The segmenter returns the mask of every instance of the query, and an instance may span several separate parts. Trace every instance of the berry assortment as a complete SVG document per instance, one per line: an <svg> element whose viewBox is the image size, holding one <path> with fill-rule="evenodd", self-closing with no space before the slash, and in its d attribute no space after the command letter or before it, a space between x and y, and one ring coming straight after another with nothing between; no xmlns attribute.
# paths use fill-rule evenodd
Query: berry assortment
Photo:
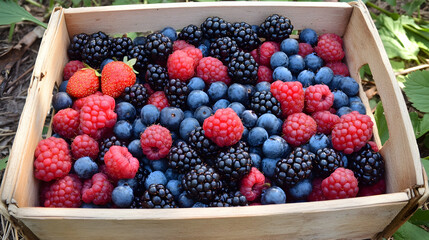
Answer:
<svg viewBox="0 0 429 240"><path fill-rule="evenodd" d="M55 135L39 142L34 155L34 176L43 182L40 193L41 205L46 207L123 208L228 207L315 201L381 194L386 191L384 161L375 143L371 141L373 124L358 96L359 84L350 76L346 65L342 62L345 54L341 37L331 33L319 35L310 28L299 31L299 39L290 38L294 27L289 18L276 14L267 17L258 27L244 22L231 23L219 17L207 17L200 26L190 24L178 32L169 27L144 37L137 37L133 40L125 36L113 38L102 32L90 34L83 33L73 36L68 51L70 61L64 68L64 82L53 98L54 115L52 126Z"/></svg>

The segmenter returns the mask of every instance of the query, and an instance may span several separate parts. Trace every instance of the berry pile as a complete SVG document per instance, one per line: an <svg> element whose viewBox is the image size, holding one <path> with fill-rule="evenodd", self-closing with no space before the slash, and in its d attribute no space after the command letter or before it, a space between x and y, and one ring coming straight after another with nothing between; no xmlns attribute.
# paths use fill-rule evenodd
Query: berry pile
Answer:
<svg viewBox="0 0 429 240"><path fill-rule="evenodd" d="M70 61L64 68L64 81L53 98L54 115L52 129L56 134L39 142L34 155L35 178L47 183L40 193L42 206L49 207L177 208L196 207L229 207L292 202L315 201L381 194L385 192L384 161L372 139L373 123L358 95L359 85L349 74L344 58L342 37L330 33L319 35L310 28L301 30L297 39L292 37L293 26L289 18L276 14L266 18L259 26L241 22L231 23L219 17L208 17L200 26L189 24L178 33L170 27L154 33L132 39L125 37L113 38L102 32L74 35L68 50Z"/></svg>

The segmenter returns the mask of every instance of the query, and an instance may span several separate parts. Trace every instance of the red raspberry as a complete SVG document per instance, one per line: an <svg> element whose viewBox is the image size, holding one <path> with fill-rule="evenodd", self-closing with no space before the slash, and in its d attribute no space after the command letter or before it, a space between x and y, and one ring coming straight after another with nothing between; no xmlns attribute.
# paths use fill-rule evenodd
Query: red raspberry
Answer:
<svg viewBox="0 0 429 240"><path fill-rule="evenodd" d="M126 147L118 146L111 146L104 156L104 161L106 165L106 170L109 175L117 179L127 179L134 178L137 171L139 167L139 161L135 158L131 154Z"/></svg>
<svg viewBox="0 0 429 240"><path fill-rule="evenodd" d="M316 121L317 125L317 132L322 133L327 135L331 134L332 131L336 123L337 124L340 120L340 119L337 115L333 114L328 111L320 111L312 114L312 118Z"/></svg>
<svg viewBox="0 0 429 240"><path fill-rule="evenodd" d="M146 83L143 84L146 89L147 89L147 93L148 95L152 95L155 91L150 87L150 84Z"/></svg>
<svg viewBox="0 0 429 240"><path fill-rule="evenodd" d="M299 49L298 54L303 57L303 58L309 54L310 54L314 51L312 46L310 44L306 43L299 43Z"/></svg>
<svg viewBox="0 0 429 240"><path fill-rule="evenodd" d="M329 110L333 104L334 100L334 96L327 85L318 84L313 86L309 86L305 91L305 108L306 112L311 113L319 111L322 111Z"/></svg>
<svg viewBox="0 0 429 240"><path fill-rule="evenodd" d="M283 138L290 144L295 147L299 146L306 143L316 132L317 128L316 121L312 117L307 115L303 113L296 113L289 115L283 124L282 131L284 135Z"/></svg>
<svg viewBox="0 0 429 240"><path fill-rule="evenodd" d="M115 106L115 102L114 98L107 95L101 96L94 94L86 98L83 106L80 111L80 128L82 133L88 135L97 140L101 138L108 132L113 128L115 124L117 119L117 115L114 111Z"/></svg>
<svg viewBox="0 0 429 240"><path fill-rule="evenodd" d="M355 111L352 112L344 115L340 118L340 122L336 124L332 132L332 142L334 149L342 151L346 154L350 154L354 152L359 151L369 140L372 136L372 131L373 123L368 115L363 115Z"/></svg>
<svg viewBox="0 0 429 240"><path fill-rule="evenodd" d="M312 182L312 187L313 185L312 191L309 195L307 199L309 201L321 201L326 200L325 196L323 195L323 191L321 186L322 182L323 179L319 178L315 178Z"/></svg>
<svg viewBox="0 0 429 240"><path fill-rule="evenodd" d="M77 176L73 175L68 175L54 182L49 188L49 189L45 194L44 198L45 196L44 207L70 208L76 208L80 207L81 203L81 194L82 184Z"/></svg>
<svg viewBox="0 0 429 240"><path fill-rule="evenodd" d="M344 52L340 43L332 38L324 38L320 40L319 40L316 47L315 46L315 51L319 57L320 57L325 61L329 62L330 61L339 61L343 59L344 57Z"/></svg>
<svg viewBox="0 0 429 240"><path fill-rule="evenodd" d="M354 175L353 171L346 169L342 167L339 167L328 177L322 181L322 185L323 195L328 199L339 199L355 197L357 196L359 189L358 185L358 181Z"/></svg>
<svg viewBox="0 0 429 240"><path fill-rule="evenodd" d="M241 179L240 192L246 197L247 201L253 201L261 196L262 192L262 190L266 187L265 182L265 177L257 168L253 167L252 167L249 173Z"/></svg>
<svg viewBox="0 0 429 240"><path fill-rule="evenodd" d="M70 172L72 163L68 145L66 141L61 138L50 137L40 141L37 146L35 151L34 172L36 178L47 182L52 180L61 178L65 176Z"/></svg>
<svg viewBox="0 0 429 240"><path fill-rule="evenodd" d="M270 66L270 59L272 55L280 50L280 46L279 43L274 42L270 41L267 41L260 45L260 46L258 49L259 61L261 65Z"/></svg>
<svg viewBox="0 0 429 240"><path fill-rule="evenodd" d="M216 144L221 147L230 146L238 142L241 138L244 128L241 120L233 109L229 108L223 109L218 109L215 114L205 119L203 125L203 129L205 132L205 136L212 140Z"/></svg>
<svg viewBox="0 0 429 240"><path fill-rule="evenodd" d="M167 66L169 77L172 79L178 79L182 81L186 81L192 77L193 77L195 71L194 70L194 59L191 57L187 55L187 53L181 50L178 50L174 52L168 57Z"/></svg>
<svg viewBox="0 0 429 240"><path fill-rule="evenodd" d="M221 81L229 85L231 81L230 77L228 75L228 68L218 59L211 57L204 57L199 61L196 72L197 71L196 75L201 78L208 84L210 84L217 81Z"/></svg>
<svg viewBox="0 0 429 240"><path fill-rule="evenodd" d="M170 131L166 128L159 125L153 125L145 129L145 130L141 135L140 141L143 152L149 160L157 160L166 157L168 154L172 145L172 139Z"/></svg>
<svg viewBox="0 0 429 240"><path fill-rule="evenodd" d="M78 100L74 101L72 108L77 111L80 112L80 110L84 105L84 104L88 97L90 97L94 95L97 96L103 96L103 94L99 91L97 91L97 92L87 97L76 99Z"/></svg>
<svg viewBox="0 0 429 240"><path fill-rule="evenodd" d="M338 61L333 61L335 62L329 62L324 66L331 68L331 69L335 75L349 76L349 71L347 65L342 62Z"/></svg>
<svg viewBox="0 0 429 240"><path fill-rule="evenodd" d="M194 47L194 45L188 43L184 40L176 40L175 42L174 40L173 47L173 51L180 50L181 50L187 47Z"/></svg>
<svg viewBox="0 0 429 240"><path fill-rule="evenodd" d="M329 38L333 39L339 43L340 43L342 47L343 45L343 41L340 36L337 35L333 33L325 33L327 34L323 34L318 37L318 41L320 41L320 40Z"/></svg>
<svg viewBox="0 0 429 240"><path fill-rule="evenodd" d="M73 141L71 145L71 152L74 158L75 159L79 159L79 158L87 156L94 160L97 158L99 151L99 147L98 142L89 136L85 134L84 135L80 135L76 137Z"/></svg>
<svg viewBox="0 0 429 240"><path fill-rule="evenodd" d="M75 72L76 72L81 69L85 67L83 63L82 62L77 60L73 60L73 61L68 62L65 66L63 70L63 76L64 80L69 80Z"/></svg>
<svg viewBox="0 0 429 240"><path fill-rule="evenodd" d="M85 181L83 186L82 193L82 200L86 203L93 203L97 205L105 205L111 201L111 197L114 187L109 181L107 176L103 173L97 173L92 176L92 178Z"/></svg>
<svg viewBox="0 0 429 240"><path fill-rule="evenodd" d="M154 92L148 99L148 104L151 104L157 107L160 111L164 108L169 106L169 103L167 98L164 92L162 91L156 91L158 92Z"/></svg>
<svg viewBox="0 0 429 240"><path fill-rule="evenodd" d="M283 82L279 80L271 84L271 92L276 99L280 102L283 114L286 116L295 113L302 112L304 105L304 91L301 82Z"/></svg>
<svg viewBox="0 0 429 240"><path fill-rule="evenodd" d="M375 195L384 194L386 191L386 184L384 179L380 179L377 183L371 186L361 186L359 189L358 196L371 196Z"/></svg>
<svg viewBox="0 0 429 240"><path fill-rule="evenodd" d="M54 115L52 125L54 131L63 137L69 139L74 137L78 134L79 128L79 112L71 108L67 108L61 110Z"/></svg>
<svg viewBox="0 0 429 240"><path fill-rule="evenodd" d="M255 49L250 52L250 53L256 62L257 63L260 65L259 67L261 67L260 63L260 57L258 51L258 49Z"/></svg>
<svg viewBox="0 0 429 240"><path fill-rule="evenodd" d="M368 143L371 147L371 149L375 152L379 152L379 149L377 145L374 141L368 141Z"/></svg>
<svg viewBox="0 0 429 240"><path fill-rule="evenodd" d="M261 82L266 81L271 83L273 80L272 74L273 72L269 67L261 65L258 69L258 83Z"/></svg>
<svg viewBox="0 0 429 240"><path fill-rule="evenodd" d="M187 47L181 50L186 53L186 54L194 60L194 68L196 68L199 62L203 57L202 52L200 49L193 47Z"/></svg>

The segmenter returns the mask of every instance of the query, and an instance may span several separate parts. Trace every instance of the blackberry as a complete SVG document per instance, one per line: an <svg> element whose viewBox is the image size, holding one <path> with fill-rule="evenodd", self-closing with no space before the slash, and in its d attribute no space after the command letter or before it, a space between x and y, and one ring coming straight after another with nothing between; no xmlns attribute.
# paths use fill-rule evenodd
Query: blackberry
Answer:
<svg viewBox="0 0 429 240"><path fill-rule="evenodd" d="M145 166L143 162L140 162L138 171L137 172L134 178L136 181L137 185L134 191L134 195L140 197L142 196L145 190L145 186L144 184L146 180L146 179L150 173L150 172Z"/></svg>
<svg viewBox="0 0 429 240"><path fill-rule="evenodd" d="M271 92L267 91L258 91L253 94L253 95L250 102L250 109L254 111L257 115L259 117L264 114L267 113L271 113L280 118L282 114L281 109L280 102L273 96Z"/></svg>
<svg viewBox="0 0 429 240"><path fill-rule="evenodd" d="M265 21L260 25L259 30L259 36L265 38L269 40L280 42L284 39L289 37L293 30L293 26L289 18L277 14L273 14L265 19Z"/></svg>
<svg viewBox="0 0 429 240"><path fill-rule="evenodd" d="M220 152L217 158L216 163L216 167L218 171L222 174L225 179L232 181L236 181L241 179L245 175L249 172L252 166L252 161L248 152L244 150L244 148L233 146L224 151Z"/></svg>
<svg viewBox="0 0 429 240"><path fill-rule="evenodd" d="M232 59L228 65L228 73L232 80L239 83L255 85L257 81L258 65L255 60L250 53L247 53L243 51L239 51L232 55Z"/></svg>
<svg viewBox="0 0 429 240"><path fill-rule="evenodd" d="M182 180L182 186L189 196L195 200L200 201L204 203L208 203L213 200L215 196L219 193L222 188L222 183L220 179L220 175L212 168L205 165L198 165L194 167L196 168L187 173Z"/></svg>
<svg viewBox="0 0 429 240"><path fill-rule="evenodd" d="M225 64L229 63L233 54L239 50L237 45L235 41L234 41L229 37L220 37L222 38L218 38L211 43L209 55L216 58L220 60Z"/></svg>
<svg viewBox="0 0 429 240"><path fill-rule="evenodd" d="M141 200L141 197L137 197L135 196L130 206L130 208L135 209L141 209L143 208Z"/></svg>
<svg viewBox="0 0 429 240"><path fill-rule="evenodd" d="M232 24L219 17L215 16L213 17L208 17L201 25L201 29L203 33L205 38L210 40L213 39L227 36L231 35Z"/></svg>
<svg viewBox="0 0 429 240"><path fill-rule="evenodd" d="M146 88L145 88L143 84L134 84L134 85L130 87L126 87L122 95L123 100L130 103L137 108L140 108L146 105L149 95Z"/></svg>
<svg viewBox="0 0 429 240"><path fill-rule="evenodd" d="M203 32L196 26L192 24L190 24L182 29L178 36L178 37L180 40L184 40L189 43L197 47L198 46L200 45L203 39Z"/></svg>
<svg viewBox="0 0 429 240"><path fill-rule="evenodd" d="M169 166L180 173L185 173L191 170L197 165L201 164L203 162L202 161L195 150L191 148L188 144L182 141L179 141L178 143L173 146L170 150L168 157L169 162Z"/></svg>
<svg viewBox="0 0 429 240"><path fill-rule="evenodd" d="M122 61L124 57L128 55L128 54L133 48L133 42L130 38L126 37L120 37L112 39L112 44L110 50L110 56L111 58L115 58L119 61Z"/></svg>
<svg viewBox="0 0 429 240"><path fill-rule="evenodd" d="M233 192L224 192L220 194L215 196L214 200L208 205L211 207L233 207L244 206L248 206L247 198L243 195L242 195L240 191L237 191Z"/></svg>
<svg viewBox="0 0 429 240"><path fill-rule="evenodd" d="M247 143L248 142L242 141L240 140L239 142L228 148L233 148L238 149L238 148L242 149L247 152L249 152L249 147Z"/></svg>
<svg viewBox="0 0 429 240"><path fill-rule="evenodd" d="M143 208L177 208L174 198L169 189L167 189L164 185L160 184L151 184L148 188L144 193L142 197L142 204Z"/></svg>
<svg viewBox="0 0 429 240"><path fill-rule="evenodd" d="M151 59L153 63L161 64L165 64L169 55L172 53L173 49L173 44L171 40L167 37L164 35L160 33L154 33L147 36L147 41L145 45L145 49L147 56Z"/></svg>
<svg viewBox="0 0 429 240"><path fill-rule="evenodd" d="M172 107L183 108L181 109L185 108L188 94L189 94L189 90L186 83L177 79L172 79L167 82L167 84L164 90L167 97L168 101Z"/></svg>
<svg viewBox="0 0 429 240"><path fill-rule="evenodd" d="M100 163L104 163L104 156L111 146L121 146L126 147L126 143L123 141L119 140L116 136L112 136L103 140L100 145L99 158Z"/></svg>
<svg viewBox="0 0 429 240"><path fill-rule="evenodd" d="M131 59L136 58L137 61L136 62L133 67L139 74L140 76L144 76L146 70L149 62L149 59L147 55L146 54L145 49L143 45L136 45L138 46L134 46L128 53L128 59Z"/></svg>
<svg viewBox="0 0 429 240"><path fill-rule="evenodd" d="M256 32L253 31L252 26L244 22L240 22L242 23L236 23L233 25L234 29L232 36L232 38L240 48L246 51L251 51L256 48L260 45L260 41L258 36Z"/></svg>
<svg viewBox="0 0 429 240"><path fill-rule="evenodd" d="M70 59L71 60L82 60L82 55L84 50L84 46L86 45L89 38L89 37L87 34L83 33L79 34L74 35L72 39L68 49L67 52Z"/></svg>
<svg viewBox="0 0 429 240"><path fill-rule="evenodd" d="M300 181L304 179L309 178L311 173L312 167L312 162L315 157L314 154L298 146L287 158L279 160L276 164L275 173L275 177L277 184L281 187L289 187L293 186Z"/></svg>
<svg viewBox="0 0 429 240"><path fill-rule="evenodd" d="M216 144L206 137L204 131L202 127L197 127L196 129L192 130L189 136L189 141L188 141L191 147L197 151L201 156L202 157L211 157L216 156L218 152L220 149Z"/></svg>
<svg viewBox="0 0 429 240"><path fill-rule="evenodd" d="M100 31L99 32L91 34L87 42L84 46L83 56L83 60L89 65L94 68L98 68L104 59L109 58L110 56L110 49L112 44L112 40L109 36L104 33Z"/></svg>
<svg viewBox="0 0 429 240"><path fill-rule="evenodd" d="M149 64L147 69L146 76L146 80L154 91L163 91L165 86L167 83L169 79L168 72L166 68L156 64Z"/></svg>
<svg viewBox="0 0 429 240"><path fill-rule="evenodd" d="M383 158L379 152L374 152L369 144L365 144L367 145L361 149L361 150L351 155L350 167L353 171L355 176L358 180L359 184L366 185L373 185L383 178L385 170L385 166Z"/></svg>
<svg viewBox="0 0 429 240"><path fill-rule="evenodd" d="M342 156L333 149L329 148L325 148L317 150L316 154L314 161L314 169L320 177L326 178L327 177L339 167L343 167L343 165Z"/></svg>

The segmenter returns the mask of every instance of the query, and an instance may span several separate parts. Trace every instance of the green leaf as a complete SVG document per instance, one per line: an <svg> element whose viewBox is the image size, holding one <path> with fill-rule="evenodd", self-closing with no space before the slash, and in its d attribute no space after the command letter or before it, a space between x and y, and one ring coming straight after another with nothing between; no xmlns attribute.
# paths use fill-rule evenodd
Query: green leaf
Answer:
<svg viewBox="0 0 429 240"><path fill-rule="evenodd" d="M381 100L377 105L374 115L374 116L378 130L378 131L382 145L383 144L388 140L389 136L389 134L387 124L384 113L384 109Z"/></svg>
<svg viewBox="0 0 429 240"><path fill-rule="evenodd" d="M420 111L429 113L429 69L424 71L416 71L411 73L406 76L406 80L404 83L405 86L404 91L406 95L412 103L413 106Z"/></svg>
<svg viewBox="0 0 429 240"><path fill-rule="evenodd" d="M7 25L27 20L35 23L45 28L47 28L47 24L42 22L33 16L23 8L19 6L17 2L12 1L8 0L1 0L0 3L0 25Z"/></svg>
<svg viewBox="0 0 429 240"><path fill-rule="evenodd" d="M138 0L114 0L112 4L113 5L122 5L133 4L137 4L142 3Z"/></svg>
<svg viewBox="0 0 429 240"><path fill-rule="evenodd" d="M394 71L396 72L401 71L405 69L405 63L402 61L400 61L390 60L390 62Z"/></svg>
<svg viewBox="0 0 429 240"><path fill-rule="evenodd" d="M419 9L421 4L422 4L427 0L414 0L410 2L409 2L402 6L403 9L406 10L406 11L408 15L412 15L412 13Z"/></svg>
<svg viewBox="0 0 429 240"><path fill-rule="evenodd" d="M396 0L386 0L387 3L391 6L395 7L396 5Z"/></svg>
<svg viewBox="0 0 429 240"><path fill-rule="evenodd" d="M405 222L405 224L401 226L398 230L393 236L394 239L397 240L424 239L429 239L429 232L427 232L421 228L409 222Z"/></svg>
<svg viewBox="0 0 429 240"><path fill-rule="evenodd" d="M424 225L429 226L429 210L426 210L418 209L411 217L409 220L410 223L417 225ZM427 167L426 165L425 170L429 170L429 160L427 160L421 159L422 163L425 162L427 162Z"/></svg>
<svg viewBox="0 0 429 240"><path fill-rule="evenodd" d="M79 7L81 2L83 1L81 0L72 0L72 6L75 7Z"/></svg>
<svg viewBox="0 0 429 240"><path fill-rule="evenodd" d="M409 114L413 127L416 138L417 139L421 137L426 133L429 131L429 114L426 114L422 117L424 118L419 118L417 113L415 112L410 112Z"/></svg>
<svg viewBox="0 0 429 240"><path fill-rule="evenodd" d="M89 7L92 6L92 0L83 0L83 4L85 7Z"/></svg>
<svg viewBox="0 0 429 240"><path fill-rule="evenodd" d="M421 159L422 164L426 172L429 173L429 160L427 159Z"/></svg>
<svg viewBox="0 0 429 240"><path fill-rule="evenodd" d="M2 170L6 168L9 156L6 156L6 157L0 160L0 170Z"/></svg>

